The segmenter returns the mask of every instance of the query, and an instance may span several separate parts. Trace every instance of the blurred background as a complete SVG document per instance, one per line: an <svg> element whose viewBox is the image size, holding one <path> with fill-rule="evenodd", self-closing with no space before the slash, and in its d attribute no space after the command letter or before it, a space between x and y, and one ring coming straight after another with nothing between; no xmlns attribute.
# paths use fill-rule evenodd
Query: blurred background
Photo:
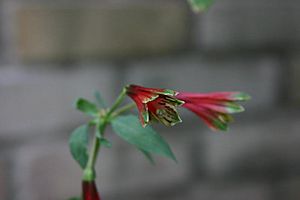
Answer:
<svg viewBox="0 0 300 200"><path fill-rule="evenodd" d="M102 150L98 164L98 186L103 199L108 200L175 200L179 199L196 200L296 200L300 199L300 125L299 120L300 90L300 2L296 0L216 0L214 5L206 12L198 15L192 13L185 0L100 0L96 1L42 0L1 0L0 5L0 200L65 200L72 196L80 196L81 172L78 166L72 159L68 149L68 138L72 130L87 119L71 106L77 97L92 98L94 91L98 89L110 105L125 83L135 83L150 87L163 87L180 91L201 92L237 90L249 93L253 99L245 104L246 112L235 116L236 120L227 133L211 132L194 114L181 110L184 123L172 128L166 128L160 125L155 127L170 143L178 158L178 165L167 159L156 157L157 163L154 167L135 149L112 134L107 134L114 147Z"/></svg>

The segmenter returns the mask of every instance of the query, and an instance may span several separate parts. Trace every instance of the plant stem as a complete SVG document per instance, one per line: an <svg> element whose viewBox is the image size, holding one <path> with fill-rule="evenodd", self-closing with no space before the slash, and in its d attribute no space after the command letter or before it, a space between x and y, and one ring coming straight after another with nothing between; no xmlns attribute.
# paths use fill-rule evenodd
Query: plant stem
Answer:
<svg viewBox="0 0 300 200"><path fill-rule="evenodd" d="M83 175L83 180L87 181L91 181L95 180L96 176L95 170L95 166L99 151L100 151L101 143L101 138L97 137L97 131L100 131L100 135L103 136L107 125L111 116L113 113L123 101L126 94L126 88L123 88L120 94L112 106L108 111L101 119L102 120L100 123L98 122L95 128L95 131L94 138L87 165L84 170ZM127 111L127 110L132 108L132 105L127 105L120 109L117 113L121 113ZM115 113L114 116L118 116Z"/></svg>
<svg viewBox="0 0 300 200"><path fill-rule="evenodd" d="M111 117L110 116L117 108L122 102L126 94L126 88L123 88L120 94L112 106L107 113L107 118Z"/></svg>
<svg viewBox="0 0 300 200"><path fill-rule="evenodd" d="M89 155L89 159L86 167L84 170L83 175L83 179L86 181L90 181L95 180L96 176L95 170L95 166L98 154L100 150L101 144L100 138L98 137L97 136L97 132L99 128L100 128L100 134L103 135L106 128L107 123L106 122L100 124L100 127L97 124L94 136L93 144Z"/></svg>
<svg viewBox="0 0 300 200"><path fill-rule="evenodd" d="M135 103L130 103L132 104L128 104L122 107L116 111L111 115L111 118L113 118L121 114L123 114L123 113L128 111L137 106L136 105Z"/></svg>

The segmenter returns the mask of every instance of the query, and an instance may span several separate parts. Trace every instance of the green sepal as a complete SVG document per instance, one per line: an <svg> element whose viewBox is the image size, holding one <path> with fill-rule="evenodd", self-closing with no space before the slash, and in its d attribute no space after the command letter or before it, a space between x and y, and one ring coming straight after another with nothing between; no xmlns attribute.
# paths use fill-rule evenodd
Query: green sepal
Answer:
<svg viewBox="0 0 300 200"><path fill-rule="evenodd" d="M204 11L212 4L214 0L188 0L191 6L193 11L197 13Z"/></svg>
<svg viewBox="0 0 300 200"><path fill-rule="evenodd" d="M81 167L83 169L85 168L88 161L88 126L86 125L82 125L74 130L71 135L70 137L69 144L70 151L73 157L78 163Z"/></svg>
<svg viewBox="0 0 300 200"><path fill-rule="evenodd" d="M132 115L128 115L124 116L120 116L111 121L112 126L115 133L123 139L129 143L137 147L138 149L146 151L146 152L160 155L165 156L177 162L176 158L167 142L157 133L149 126L143 128L139 120L136 116Z"/></svg>
<svg viewBox="0 0 300 200"><path fill-rule="evenodd" d="M76 109L77 109L82 112L90 116L94 117L98 115L98 109L96 105L92 103L85 99L81 98L80 98L76 101L75 105Z"/></svg>

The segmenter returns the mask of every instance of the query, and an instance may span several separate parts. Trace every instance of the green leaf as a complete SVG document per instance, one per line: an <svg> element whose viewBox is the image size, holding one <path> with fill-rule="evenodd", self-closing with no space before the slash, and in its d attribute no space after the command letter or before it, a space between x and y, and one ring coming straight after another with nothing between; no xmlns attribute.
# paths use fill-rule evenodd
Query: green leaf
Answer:
<svg viewBox="0 0 300 200"><path fill-rule="evenodd" d="M172 159L176 162L176 159L170 147L166 141L157 133L149 126L143 128L139 120L136 116L132 115L125 116L120 116L116 118L112 121L112 125L113 129L116 133L118 135L123 139L129 143L136 146L137 148L145 151L151 153L162 155Z"/></svg>
<svg viewBox="0 0 300 200"><path fill-rule="evenodd" d="M94 94L94 96L98 104L101 108L106 108L107 106L105 102L102 97L102 96L99 91L96 91Z"/></svg>
<svg viewBox="0 0 300 200"><path fill-rule="evenodd" d="M140 149L139 149L144 155L152 165L155 165L155 162L153 157L152 154L144 150Z"/></svg>
<svg viewBox="0 0 300 200"><path fill-rule="evenodd" d="M100 138L100 141L101 145L102 145L108 148L111 148L112 146L111 142L104 138Z"/></svg>
<svg viewBox="0 0 300 200"><path fill-rule="evenodd" d="M98 109L96 105L92 103L85 99L81 98L76 101L76 108L86 114L94 117L98 115Z"/></svg>
<svg viewBox="0 0 300 200"><path fill-rule="evenodd" d="M84 169L88 161L88 126L86 125L82 125L74 130L71 135L69 142L70 151L73 157L78 163L81 167L83 169Z"/></svg>
<svg viewBox="0 0 300 200"><path fill-rule="evenodd" d="M100 128L104 125L102 121L102 118L95 118L97 119L93 121L95 121L95 125L96 137L98 138L102 138L103 137L102 134L104 133L101 133L101 129L103 128Z"/></svg>
<svg viewBox="0 0 300 200"><path fill-rule="evenodd" d="M214 0L188 0L192 7L193 11L199 13L197 12L201 12L205 10L212 4Z"/></svg>

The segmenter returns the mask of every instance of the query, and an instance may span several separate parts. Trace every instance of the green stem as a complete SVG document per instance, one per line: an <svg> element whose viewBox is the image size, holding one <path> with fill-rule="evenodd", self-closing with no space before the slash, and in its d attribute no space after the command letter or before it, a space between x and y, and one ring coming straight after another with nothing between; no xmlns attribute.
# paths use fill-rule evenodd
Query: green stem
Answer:
<svg viewBox="0 0 300 200"><path fill-rule="evenodd" d="M128 111L131 110L131 109L136 107L136 104L134 103L130 103L132 104L128 104L122 107L116 111L112 114L110 119L114 118L115 117L121 115L119 114L123 114L123 113Z"/></svg>
<svg viewBox="0 0 300 200"><path fill-rule="evenodd" d="M124 100L126 93L126 88L123 88L120 94L110 109L107 113L107 118L111 117L110 116L117 108L122 102Z"/></svg>
<svg viewBox="0 0 300 200"><path fill-rule="evenodd" d="M99 129L99 127L97 124L96 128L93 143L89 156L89 159L86 167L84 170L83 175L83 179L86 181L91 181L95 180L96 177L95 166L99 152L100 152L101 142L99 137L97 137L97 129ZM103 135L106 128L107 123L102 123L100 126L100 134Z"/></svg>
<svg viewBox="0 0 300 200"><path fill-rule="evenodd" d="M95 170L95 166L97 159L101 146L101 141L99 137L97 137L97 131L100 131L100 135L103 136L107 125L111 116L113 113L118 107L121 104L125 97L126 93L126 88L123 88L123 89L118 97L112 106L108 111L102 118L102 122L97 124L96 126L93 144L90 152L88 162L86 168L84 169L83 176L83 180L87 181L91 181L95 180L96 176ZM118 111L119 114L128 110L129 106L125 106ZM114 116L118 116L115 113ZM132 107L130 104L130 109Z"/></svg>

